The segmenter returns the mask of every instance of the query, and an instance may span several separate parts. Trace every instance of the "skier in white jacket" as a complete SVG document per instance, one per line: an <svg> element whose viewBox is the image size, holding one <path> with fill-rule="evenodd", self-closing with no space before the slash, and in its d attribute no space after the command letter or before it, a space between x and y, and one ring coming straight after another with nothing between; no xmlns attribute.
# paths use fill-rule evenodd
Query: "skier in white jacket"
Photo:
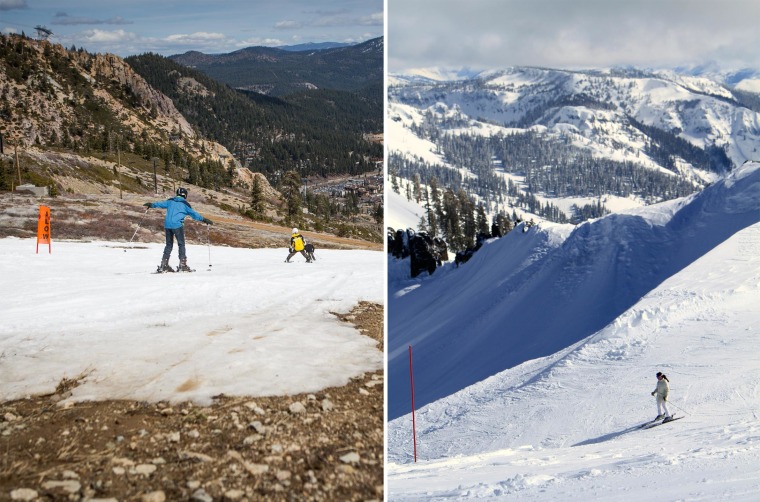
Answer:
<svg viewBox="0 0 760 502"><path fill-rule="evenodd" d="M657 408L658 414L655 420L658 420L664 417L664 421L669 421L673 419L666 405L669 392L669 381L666 375L658 371L656 375L658 381L655 390L650 394L656 397Z"/></svg>

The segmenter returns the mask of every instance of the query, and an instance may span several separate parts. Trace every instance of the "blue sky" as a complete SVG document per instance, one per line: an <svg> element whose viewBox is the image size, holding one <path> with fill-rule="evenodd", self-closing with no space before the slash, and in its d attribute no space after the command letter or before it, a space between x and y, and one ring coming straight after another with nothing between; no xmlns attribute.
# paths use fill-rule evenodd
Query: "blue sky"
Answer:
<svg viewBox="0 0 760 502"><path fill-rule="evenodd" d="M389 70L394 72L423 67L487 69L523 65L563 68L596 68L616 66L633 66L651 68L698 65L713 62L724 68L760 67L760 0L402 0L387 0L388 33L386 42Z"/></svg>
<svg viewBox="0 0 760 502"><path fill-rule="evenodd" d="M123 57L148 52L170 55L195 50L207 53L231 52L244 47L292 45L310 42L341 42L356 43L382 36L384 31L383 0L103 0L97 1L87 0L0 0L0 31L36 35L35 26L42 25L54 32L51 40L67 47L74 45L92 52L110 52Z"/></svg>

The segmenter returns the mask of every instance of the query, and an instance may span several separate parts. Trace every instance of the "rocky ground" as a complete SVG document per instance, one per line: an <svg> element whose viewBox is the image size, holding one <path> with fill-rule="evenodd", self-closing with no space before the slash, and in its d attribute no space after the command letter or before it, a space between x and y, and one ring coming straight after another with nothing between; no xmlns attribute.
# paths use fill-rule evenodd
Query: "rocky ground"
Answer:
<svg viewBox="0 0 760 502"><path fill-rule="evenodd" d="M142 204L171 198L180 182L159 172L154 189L153 171L145 170L144 159L133 154L123 155L117 170L115 155L81 157L65 152L28 148L21 155L19 176L27 184L37 178L39 187L55 181L57 196L37 197L26 191L0 191L0 236L36 237L38 205L50 206L54 239L101 239L140 242L164 242L163 220L164 211L160 209L146 211ZM221 188L217 190L181 183L189 192L188 201L196 211L215 222L212 228L186 218L186 236L190 244L210 244L252 248L288 247L291 227L283 221L281 196L261 175L257 175L262 182L267 209L264 221L254 221L241 215L241 211L249 207L250 201L245 188ZM332 220L333 233L310 231L320 227L307 215L301 233L318 248L379 250L383 249L384 233L368 214L352 216L352 231L345 230L342 235L364 236L359 238L341 237L335 234L340 219ZM6 155L0 154L0 179L4 174L6 182L19 183L15 173L6 169L16 161L6 150ZM237 169L238 182L250 184L254 174L246 169Z"/></svg>
<svg viewBox="0 0 760 502"><path fill-rule="evenodd" d="M141 204L163 199L155 196L127 194L121 199L118 194L63 195L55 198L46 197L41 199L30 195L2 192L0 196L0 237L36 238L39 209L39 205L47 205L51 211L51 232L54 246L55 240L111 240L137 247L146 242L163 243L165 239L163 226L165 211L160 209L147 210ZM248 220L238 215L219 209L200 193L190 195L189 201L198 212L216 223L211 227L188 218L185 221L185 231L188 244L205 245L221 245L250 248L288 248L291 228ZM303 230L303 235L319 249L362 249L383 250L382 244Z"/></svg>
<svg viewBox="0 0 760 502"><path fill-rule="evenodd" d="M65 398L78 381L62 380L54 394L0 403L0 500L71 500L148 501L181 500L204 501L303 500L383 500L384 379L382 370L353 379L348 385L306 395L263 397L217 397L211 406L199 406L192 403L155 403L124 401L68 403ZM353 323L363 334L377 340L379 349L383 350L383 306L361 302L350 314L335 314L344 322Z"/></svg>

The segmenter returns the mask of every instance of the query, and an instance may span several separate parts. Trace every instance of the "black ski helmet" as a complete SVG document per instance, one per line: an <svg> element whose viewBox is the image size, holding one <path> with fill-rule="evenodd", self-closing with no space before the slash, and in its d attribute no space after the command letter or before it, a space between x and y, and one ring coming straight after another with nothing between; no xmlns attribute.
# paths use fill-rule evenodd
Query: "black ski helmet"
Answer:
<svg viewBox="0 0 760 502"><path fill-rule="evenodd" d="M187 188L181 187L176 190L176 195L179 196L180 196L186 199L188 194Z"/></svg>

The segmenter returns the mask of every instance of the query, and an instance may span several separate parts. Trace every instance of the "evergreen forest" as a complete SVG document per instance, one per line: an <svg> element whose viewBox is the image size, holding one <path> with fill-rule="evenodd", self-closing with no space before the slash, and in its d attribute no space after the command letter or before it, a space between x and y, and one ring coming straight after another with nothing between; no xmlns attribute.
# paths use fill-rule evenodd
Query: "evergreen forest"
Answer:
<svg viewBox="0 0 760 502"><path fill-rule="evenodd" d="M280 98L272 97L249 91L239 91L218 82L199 71L179 65L170 59L155 54L127 57L126 62L151 85L171 98L177 108L203 136L218 142L234 153L245 167L263 174L276 186L286 171L295 169L304 176L355 175L373 170L375 161L383 158L382 145L369 139L367 135L382 131L382 88L358 93L335 90L305 90Z"/></svg>

